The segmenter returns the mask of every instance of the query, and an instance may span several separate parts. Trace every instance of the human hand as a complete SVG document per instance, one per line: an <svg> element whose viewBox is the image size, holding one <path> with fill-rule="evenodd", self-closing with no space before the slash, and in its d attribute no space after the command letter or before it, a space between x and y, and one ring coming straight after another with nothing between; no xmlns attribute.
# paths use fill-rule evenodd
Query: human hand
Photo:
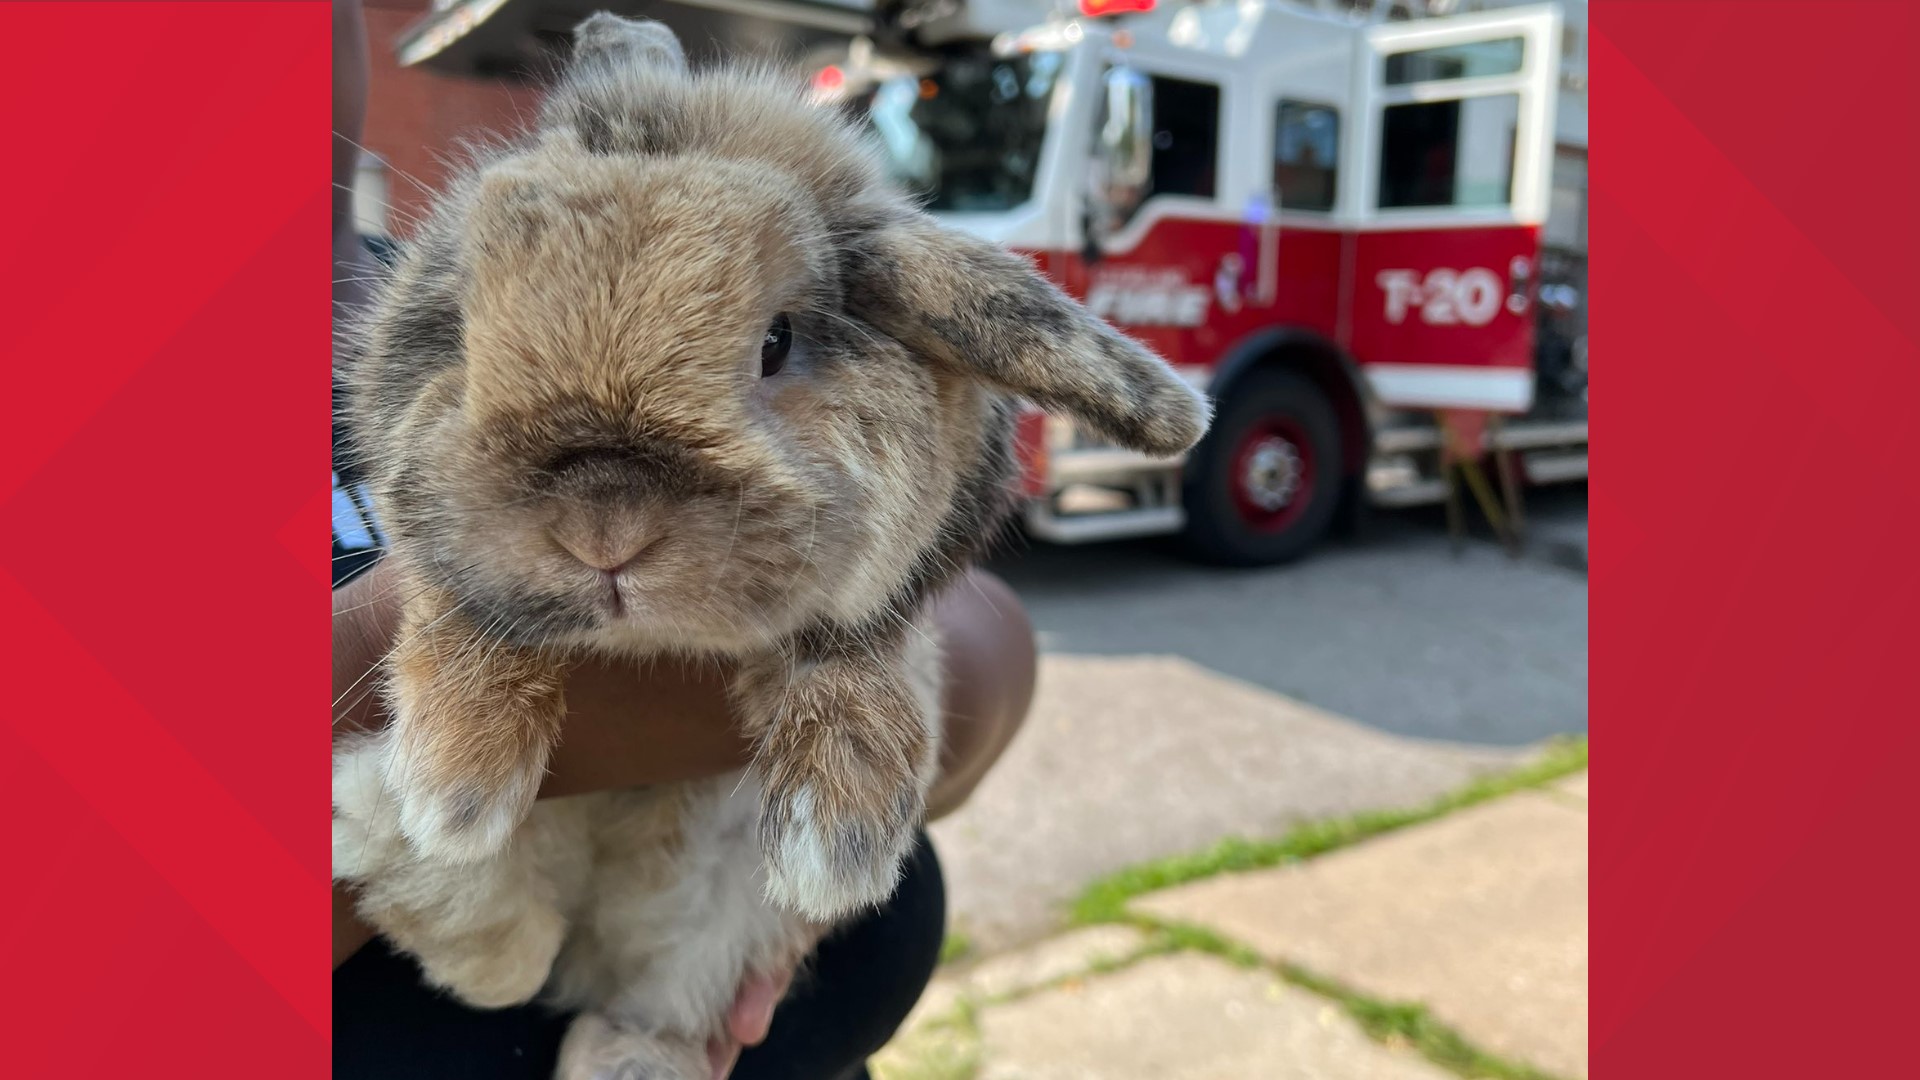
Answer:
<svg viewBox="0 0 1920 1080"><path fill-rule="evenodd" d="M737 730L727 693L726 673L714 665L664 658L644 668L605 659L583 661L567 680L568 713L562 740L541 790L544 797L685 781L725 773L746 765L752 750ZM333 674L335 733L381 728L388 720L375 669L392 652L400 629L401 585L385 560L334 593ZM635 709L635 701L646 701L647 709Z"/></svg>
<svg viewBox="0 0 1920 1080"><path fill-rule="evenodd" d="M726 1080L745 1047L757 1045L766 1038L774 1011L791 984L794 972L787 970L778 973L749 975L742 983L728 1012L725 1035L709 1041L707 1049L713 1080Z"/></svg>

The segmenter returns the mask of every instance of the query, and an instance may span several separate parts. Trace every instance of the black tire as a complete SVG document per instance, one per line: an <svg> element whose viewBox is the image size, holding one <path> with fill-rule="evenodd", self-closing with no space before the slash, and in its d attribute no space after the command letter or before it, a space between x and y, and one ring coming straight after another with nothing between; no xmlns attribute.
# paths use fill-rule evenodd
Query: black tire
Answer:
<svg viewBox="0 0 1920 1080"><path fill-rule="evenodd" d="M1332 404L1310 377L1285 369L1255 369L1239 379L1227 390L1212 429L1191 457L1185 471L1183 497L1187 518L1184 542L1190 553L1203 561L1230 566L1273 565L1301 557L1319 541L1332 523L1345 485L1339 422ZM1235 458L1247 440L1279 424L1300 442L1307 480L1298 506L1291 501L1264 524L1251 519L1236 494Z"/></svg>

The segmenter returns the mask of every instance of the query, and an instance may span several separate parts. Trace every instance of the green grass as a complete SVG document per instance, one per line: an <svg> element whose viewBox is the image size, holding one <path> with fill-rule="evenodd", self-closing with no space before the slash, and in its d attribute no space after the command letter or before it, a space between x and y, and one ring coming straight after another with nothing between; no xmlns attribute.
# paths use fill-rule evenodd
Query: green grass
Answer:
<svg viewBox="0 0 1920 1080"><path fill-rule="evenodd" d="M1245 945L1200 926L1129 914L1125 921L1155 935L1159 946L1146 955L1186 950L1210 954L1246 969L1267 971L1292 984L1342 1006L1369 1037L1388 1046L1407 1046L1441 1067L1470 1080L1561 1080L1552 1074L1487 1054L1432 1016L1424 1005L1386 1001L1368 996L1293 964L1271 963Z"/></svg>
<svg viewBox="0 0 1920 1080"><path fill-rule="evenodd" d="M1408 1045L1438 1065L1461 1076L1481 1080L1559 1080L1554 1074L1495 1057L1477 1048L1453 1030L1433 1017L1424 1005L1383 1001L1360 993L1295 965L1283 964L1275 968L1285 980L1340 1004L1360 1025L1369 1036L1384 1043Z"/></svg>
<svg viewBox="0 0 1920 1080"><path fill-rule="evenodd" d="M1252 949L1202 926L1141 917L1136 917L1129 920L1142 928L1156 933L1167 943L1167 951L1196 951L1211 954L1248 970L1267 967L1265 960Z"/></svg>
<svg viewBox="0 0 1920 1080"><path fill-rule="evenodd" d="M960 927L953 927L947 932L942 941L938 957L938 964L945 965L956 963L972 955L974 951L974 944L969 936Z"/></svg>
<svg viewBox="0 0 1920 1080"><path fill-rule="evenodd" d="M963 998L951 1012L931 1021L892 1044L868 1063L875 1080L974 1080L982 1064L982 1051L976 1005Z"/></svg>
<svg viewBox="0 0 1920 1080"><path fill-rule="evenodd" d="M1553 742L1537 759L1517 769L1480 779L1418 807L1367 812L1305 824L1274 840L1228 838L1200 852L1166 858L1127 868L1091 883L1073 903L1069 919L1077 926L1126 920L1126 905L1140 895L1222 874L1271 867L1314 857L1394 830L1428 821L1463 808L1517 791L1537 787L1588 767L1588 739L1580 737Z"/></svg>

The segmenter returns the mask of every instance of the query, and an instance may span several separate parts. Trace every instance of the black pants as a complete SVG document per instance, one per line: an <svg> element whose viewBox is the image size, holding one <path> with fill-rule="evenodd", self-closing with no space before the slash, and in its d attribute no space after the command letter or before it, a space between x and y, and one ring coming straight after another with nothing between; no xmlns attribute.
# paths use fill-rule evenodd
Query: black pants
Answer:
<svg viewBox="0 0 1920 1080"><path fill-rule="evenodd" d="M865 1076L865 1061L890 1039L922 993L936 964L944 929L944 884L937 859L923 834L908 861L902 883L887 906L848 925L823 942L774 1015L768 1039L743 1053L732 1080L854 1080ZM333 1076L348 1080L546 1080L551 1076L570 1017L534 1005L486 1012L470 1009L424 984L416 965L377 939L337 969L333 978Z"/></svg>

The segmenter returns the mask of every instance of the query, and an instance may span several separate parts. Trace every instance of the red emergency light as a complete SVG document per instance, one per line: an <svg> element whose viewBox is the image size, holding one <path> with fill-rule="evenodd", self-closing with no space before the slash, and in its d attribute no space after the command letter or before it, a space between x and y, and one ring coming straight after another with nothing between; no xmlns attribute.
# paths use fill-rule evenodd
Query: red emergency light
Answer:
<svg viewBox="0 0 1920 1080"><path fill-rule="evenodd" d="M1094 18L1130 13L1142 13L1151 11L1155 8L1157 0L1078 0L1078 9L1085 17Z"/></svg>

